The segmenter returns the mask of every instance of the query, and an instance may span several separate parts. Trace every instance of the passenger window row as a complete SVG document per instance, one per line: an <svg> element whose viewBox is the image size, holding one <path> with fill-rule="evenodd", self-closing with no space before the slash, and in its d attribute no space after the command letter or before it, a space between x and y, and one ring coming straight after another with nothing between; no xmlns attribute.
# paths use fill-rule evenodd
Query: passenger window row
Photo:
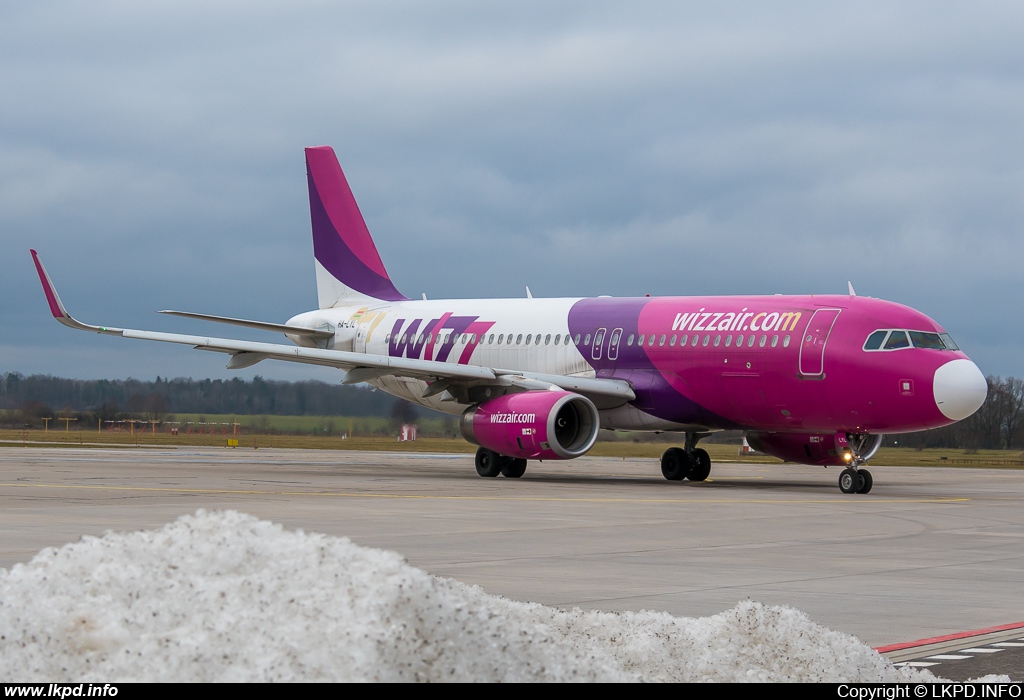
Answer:
<svg viewBox="0 0 1024 700"><path fill-rule="evenodd" d="M645 336L638 337L631 333L625 344L632 348L635 342L638 348L646 347L664 347L667 343L671 349L678 345L680 348L701 346L706 348L711 345L717 348L724 343L727 348L732 347L733 342L738 349L745 341L746 347L753 348L755 344L762 349L769 343L769 336L763 334L759 339L756 333L746 337L742 334L724 336L720 334L713 335L709 334L701 335L697 333L691 336L662 334L662 337L652 333L649 338ZM781 339L783 348L790 347L793 338L787 335ZM779 336L774 334L771 338L771 347L777 347L779 342ZM583 338L583 345L590 347L590 333ZM579 346L581 336L577 333L571 341ZM611 345L618 345L618 339L612 334ZM594 343L601 342L595 337Z"/></svg>
<svg viewBox="0 0 1024 700"><path fill-rule="evenodd" d="M872 332L867 339L863 347L864 351L883 351L904 349L912 347L917 348L945 350L960 350L948 333L939 334L932 332L913 331L898 329L884 329Z"/></svg>
<svg viewBox="0 0 1024 700"><path fill-rule="evenodd" d="M514 345L540 345L543 339L544 345L556 345L563 344L562 335L526 334L524 343L523 333L515 337ZM454 334L450 333L438 333L436 342L440 345L457 344L476 344L478 340L477 334L473 333ZM492 345L513 344L513 334L496 334L480 335L478 343ZM404 334L396 341L403 345L410 343L416 345L423 343L430 345L434 339L433 333L421 334L411 336ZM564 337L564 344L569 345L570 337L567 333ZM385 339L385 343L389 344L393 338L389 333Z"/></svg>

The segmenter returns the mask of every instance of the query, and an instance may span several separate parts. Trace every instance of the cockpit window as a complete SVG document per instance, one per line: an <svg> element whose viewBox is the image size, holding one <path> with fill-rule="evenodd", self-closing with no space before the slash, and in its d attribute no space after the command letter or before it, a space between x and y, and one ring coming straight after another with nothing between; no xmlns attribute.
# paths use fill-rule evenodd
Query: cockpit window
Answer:
<svg viewBox="0 0 1024 700"><path fill-rule="evenodd" d="M952 339L947 333L940 334L933 332L893 329L882 329L872 332L868 337L863 348L866 351L893 350L913 347L915 348L945 350L960 350Z"/></svg>
<svg viewBox="0 0 1024 700"><path fill-rule="evenodd" d="M909 331L911 341L916 348L934 349L943 350L945 346L937 333L932 333L916 331Z"/></svg>
<svg viewBox="0 0 1024 700"><path fill-rule="evenodd" d="M867 340L864 347L865 350L876 350L880 349L883 341L887 333L885 330L880 330L872 333Z"/></svg>
<svg viewBox="0 0 1024 700"><path fill-rule="evenodd" d="M884 349L889 350L909 347L910 344L904 331L892 331L889 336L885 344Z"/></svg>

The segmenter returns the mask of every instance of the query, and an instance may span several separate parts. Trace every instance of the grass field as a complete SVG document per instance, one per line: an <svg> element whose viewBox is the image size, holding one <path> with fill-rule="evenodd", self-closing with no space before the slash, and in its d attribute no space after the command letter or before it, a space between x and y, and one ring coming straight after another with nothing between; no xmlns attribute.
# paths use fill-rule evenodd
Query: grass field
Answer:
<svg viewBox="0 0 1024 700"><path fill-rule="evenodd" d="M236 423L241 434L262 433L285 433L327 435L383 435L394 431L390 419L383 417L310 416L296 416L178 413L167 417L155 430L166 433L172 427L177 427L180 433L211 433L232 432ZM416 419L421 433L442 435L444 431L443 417L425 416ZM96 423L82 424L72 421L70 432L80 431L94 434L98 432ZM59 418L51 419L48 432L65 431L65 423ZM15 411L7 411L5 416L0 416L9 424L17 424L19 420ZM102 432L120 432L107 424ZM150 426L145 426L145 431L150 431Z"/></svg>
<svg viewBox="0 0 1024 700"><path fill-rule="evenodd" d="M133 435L123 432L72 430L0 430L0 446L109 447L207 446L241 450L266 448L360 450L398 452L457 453L472 454L477 448L459 438L426 437L413 442L400 442L393 436L362 436L358 434L344 439L338 434L293 435L289 434L264 435L248 433L243 426L240 435L199 433L175 435L142 431ZM986 467L1024 469L1024 451L985 450L972 451L933 449L883 448L870 463L879 466ZM659 458L669 444L664 442L599 441L589 454L607 457ZM759 463L780 463L778 459L764 455L738 456L738 445L702 444L716 462L729 461ZM227 448L227 439L238 439L238 448ZM205 422L214 424L213 416L207 416Z"/></svg>

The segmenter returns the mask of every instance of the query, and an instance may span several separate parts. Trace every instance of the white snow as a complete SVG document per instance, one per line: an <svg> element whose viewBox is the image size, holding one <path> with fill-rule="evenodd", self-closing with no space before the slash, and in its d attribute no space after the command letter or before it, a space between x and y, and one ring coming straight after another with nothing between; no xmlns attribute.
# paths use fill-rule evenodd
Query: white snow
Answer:
<svg viewBox="0 0 1024 700"><path fill-rule="evenodd" d="M395 553L358 546L343 538L293 531L239 512L198 512L153 531L112 533L40 552L31 562L0 570L0 677L12 681L620 681L900 681L936 679L928 670L896 667L855 637L821 627L796 609L745 602L710 618L688 619L657 612L613 613L558 609L491 596L478 587L433 576L411 566Z"/></svg>

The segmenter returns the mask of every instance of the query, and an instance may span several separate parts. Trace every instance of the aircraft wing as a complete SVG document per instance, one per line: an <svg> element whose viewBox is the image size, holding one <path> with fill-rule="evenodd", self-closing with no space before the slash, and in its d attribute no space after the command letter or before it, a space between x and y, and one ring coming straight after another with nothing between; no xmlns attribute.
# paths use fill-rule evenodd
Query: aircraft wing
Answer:
<svg viewBox="0 0 1024 700"><path fill-rule="evenodd" d="M266 359L271 359L339 368L347 372L344 383L354 383L386 376L408 377L432 382L424 396L439 393L454 383L512 385L527 389L560 388L603 400L604 404L620 405L636 397L628 381L542 374L418 359L393 357L326 349L301 347L290 345L91 325L80 322L68 313L35 250L30 250L52 314L58 322L75 329L136 339L189 345L196 349L225 353L231 355L227 365L228 369L243 369ZM261 322L246 322L237 324L258 327ZM274 330L284 328L275 324L262 324ZM198 314L189 314L193 317L203 317Z"/></svg>
<svg viewBox="0 0 1024 700"><path fill-rule="evenodd" d="M334 337L334 331L324 330L258 321L198 313L169 310L162 310L157 313L208 321L256 329L321 339L328 339Z"/></svg>

